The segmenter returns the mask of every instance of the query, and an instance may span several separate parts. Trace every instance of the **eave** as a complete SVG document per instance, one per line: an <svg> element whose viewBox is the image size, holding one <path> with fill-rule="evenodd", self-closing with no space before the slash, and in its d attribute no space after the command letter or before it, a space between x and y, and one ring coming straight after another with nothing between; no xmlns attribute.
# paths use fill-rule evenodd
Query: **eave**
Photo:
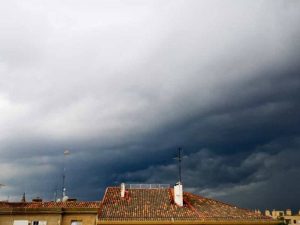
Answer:
<svg viewBox="0 0 300 225"><path fill-rule="evenodd" d="M144 224L151 225L165 225L169 224L180 225L217 225L221 224L228 225L277 225L281 223L280 221L276 220L265 220L259 221L255 220L251 221L241 220L212 220L208 221L202 220L191 221L183 220L179 220L171 221L173 220L152 221L134 221L136 220L112 221L98 220L97 224L100 225L118 225L125 224L140 225Z"/></svg>

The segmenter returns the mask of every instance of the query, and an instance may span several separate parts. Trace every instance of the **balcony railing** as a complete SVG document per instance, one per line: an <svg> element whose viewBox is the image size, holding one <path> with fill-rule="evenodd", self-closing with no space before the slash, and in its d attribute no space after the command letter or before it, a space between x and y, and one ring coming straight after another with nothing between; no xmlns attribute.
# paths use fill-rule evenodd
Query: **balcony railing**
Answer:
<svg viewBox="0 0 300 225"><path fill-rule="evenodd" d="M125 185L127 189L166 189L170 188L170 184L127 184Z"/></svg>

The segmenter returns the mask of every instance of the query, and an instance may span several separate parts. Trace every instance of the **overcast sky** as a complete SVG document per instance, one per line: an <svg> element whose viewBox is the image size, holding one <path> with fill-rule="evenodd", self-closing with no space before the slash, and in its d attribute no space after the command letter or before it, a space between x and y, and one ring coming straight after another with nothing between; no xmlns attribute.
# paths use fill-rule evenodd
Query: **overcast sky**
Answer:
<svg viewBox="0 0 300 225"><path fill-rule="evenodd" d="M244 207L265 209L282 208L300 209L300 37L300 2L296 0L210 1L169 0L157 1L124 0L120 1L38 0L0 0L0 183L5 184L0 190L0 200L18 201L25 191L28 199L38 196L52 201L56 189L61 192L64 150L68 149L71 153L65 160L67 177L66 182L68 195L83 200L100 200L107 186L118 185L122 182L131 183L166 183L173 184L178 180L176 163L173 159L179 146L183 147L183 179L184 189L207 197L211 197Z"/></svg>

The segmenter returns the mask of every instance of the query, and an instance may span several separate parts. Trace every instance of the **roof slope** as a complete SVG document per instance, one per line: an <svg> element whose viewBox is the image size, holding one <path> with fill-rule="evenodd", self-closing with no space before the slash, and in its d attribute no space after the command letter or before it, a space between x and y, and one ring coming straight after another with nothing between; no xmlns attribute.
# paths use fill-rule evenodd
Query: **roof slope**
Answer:
<svg viewBox="0 0 300 225"><path fill-rule="evenodd" d="M167 220L182 221L224 220L263 221L270 220L270 218L259 215L250 210L242 209L214 200L189 193L184 193L184 206L180 207L173 202L173 189L128 189L124 198L120 198L120 187L109 187L106 190L99 212L99 220L110 221L163 221Z"/></svg>
<svg viewBox="0 0 300 225"><path fill-rule="evenodd" d="M197 212L199 216L199 218L207 220L212 220L210 219L217 220L269 220L272 218L258 214L253 211L246 209L239 208L235 206L231 205L215 200L196 195L189 193L184 193L184 198Z"/></svg>

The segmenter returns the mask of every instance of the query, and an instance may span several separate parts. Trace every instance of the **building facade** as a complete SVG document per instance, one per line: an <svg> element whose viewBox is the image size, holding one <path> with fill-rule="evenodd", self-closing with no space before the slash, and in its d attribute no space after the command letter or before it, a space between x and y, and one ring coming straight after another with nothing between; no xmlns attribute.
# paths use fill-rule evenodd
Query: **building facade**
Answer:
<svg viewBox="0 0 300 225"><path fill-rule="evenodd" d="M0 225L96 225L98 218L98 210L100 206L100 201L96 202L79 202L75 201L59 202L45 202L41 201L39 202L0 202Z"/></svg>
<svg viewBox="0 0 300 225"><path fill-rule="evenodd" d="M284 222L285 224L296 225L300 225L300 211L299 209L298 213L293 214L291 209L286 209L288 210L273 210L270 212L269 210L265 210L265 214L266 216L270 216L274 219L280 220Z"/></svg>

